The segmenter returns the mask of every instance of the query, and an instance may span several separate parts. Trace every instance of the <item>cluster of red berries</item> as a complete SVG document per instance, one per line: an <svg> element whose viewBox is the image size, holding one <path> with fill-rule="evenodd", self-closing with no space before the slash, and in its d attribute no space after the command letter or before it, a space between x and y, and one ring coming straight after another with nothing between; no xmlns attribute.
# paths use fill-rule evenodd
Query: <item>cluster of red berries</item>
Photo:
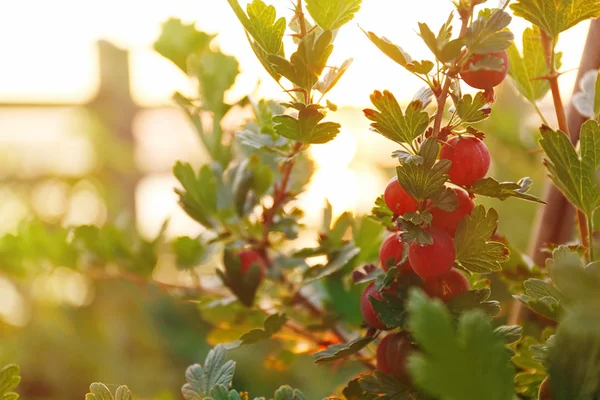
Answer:
<svg viewBox="0 0 600 400"><path fill-rule="evenodd" d="M408 246L408 257L403 263L405 244L398 233L393 233L384 240L380 249L380 264L387 271L392 264L397 266L400 280L404 275L414 273L423 280L423 290L431 297L438 298L445 302L460 294L469 290L469 283L465 276L453 267L455 260L455 250L453 238L460 222L465 216L470 215L475 205L468 193L462 188L452 188L457 197L458 205L456 209L450 212L444 211L426 202L424 206L428 209L432 216L431 226L426 228L432 237L432 243L428 245L421 245L415 242ZM442 148L439 158L453 161L449 173L450 181L457 185L468 187L486 175L490 164L490 157L486 146L482 141L474 137L463 136L450 139ZM408 381L405 364L408 356L413 349L408 332L400 332L387 335L380 343L377 353L377 368L386 374L391 374L404 381ZM417 211L420 204L404 190L395 177L388 184L384 193L384 200L388 208L398 216ZM370 284L363 292L360 305L363 318L370 327L381 330L388 330L387 326L380 320L371 303L370 297L383 301L381 293L376 290L374 284ZM396 296L396 287L393 283L390 287L382 292Z"/></svg>

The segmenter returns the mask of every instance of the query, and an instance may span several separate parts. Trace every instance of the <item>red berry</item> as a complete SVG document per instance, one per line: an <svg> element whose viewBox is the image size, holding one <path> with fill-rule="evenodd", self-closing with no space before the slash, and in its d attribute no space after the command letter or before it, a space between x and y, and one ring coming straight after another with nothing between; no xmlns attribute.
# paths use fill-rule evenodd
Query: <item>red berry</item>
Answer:
<svg viewBox="0 0 600 400"><path fill-rule="evenodd" d="M469 196L467 192L461 189L453 188L453 189L457 196L458 202L457 208L451 212L444 211L436 207L430 210L433 218L432 222L432 226L439 228L454 236L457 228L460 222L466 215L470 215L475 206L474 202Z"/></svg>
<svg viewBox="0 0 600 400"><path fill-rule="evenodd" d="M439 278L429 280L424 283L424 291L431 297L438 298L445 302L462 293L467 292L470 288L468 280L462 273L455 269L453 269L445 275Z"/></svg>
<svg viewBox="0 0 600 400"><path fill-rule="evenodd" d="M402 215L408 212L415 212L418 208L417 201L410 196L402 187L399 183L397 177L393 177L389 182L384 192L384 200L389 209L396 214Z"/></svg>
<svg viewBox="0 0 600 400"><path fill-rule="evenodd" d="M386 374L392 375L401 381L406 383L410 383L410 377L407 370L407 363L408 357L414 349L409 337L405 332L397 332L399 333L388 334L380 343L377 350L377 369Z"/></svg>
<svg viewBox="0 0 600 400"><path fill-rule="evenodd" d="M500 84L505 78L507 74L509 65L508 55L506 51L501 51L501 52L485 54L473 54L461 71L460 74L465 83L474 88L488 90ZM503 60L503 68L501 71L495 70L483 69L471 70L471 66L475 64L482 59L489 56Z"/></svg>
<svg viewBox="0 0 600 400"><path fill-rule="evenodd" d="M397 264L403 257L404 242L403 242L398 234L392 234L386 238L383 242L381 246L379 255L381 264L384 270L388 271L390 263L394 262ZM412 269L408 261L405 261L401 266L402 271L408 271L412 270Z"/></svg>
<svg viewBox="0 0 600 400"><path fill-rule="evenodd" d="M370 285L366 287L361 296L360 303L360 308L363 318L368 325L373 328L381 330L388 330L387 326L381 321L372 306L370 299L371 296L379 300L383 300L382 296L376 289L372 282Z"/></svg>
<svg viewBox="0 0 600 400"><path fill-rule="evenodd" d="M440 154L440 159L446 159L453 162L449 171L450 181L458 185L465 186L471 186L476 180L484 178L488 171L490 164L490 155L486 145L478 138L464 136L466 137L455 137L449 140L442 148Z"/></svg>
<svg viewBox="0 0 600 400"><path fill-rule="evenodd" d="M248 270L251 266L255 264L259 265L260 269L260 279L262 280L264 277L266 268L266 264L263 258L257 251L253 250L243 250L238 253L240 259L241 267L242 274L245 275Z"/></svg>
<svg viewBox="0 0 600 400"><path fill-rule="evenodd" d="M433 244L422 246L415 242L410 245L408 255L409 261L415 273L421 277L425 281L442 276L449 272L453 265L455 260L455 249L453 241L449 234L439 229L433 227L428 229L433 239Z"/></svg>

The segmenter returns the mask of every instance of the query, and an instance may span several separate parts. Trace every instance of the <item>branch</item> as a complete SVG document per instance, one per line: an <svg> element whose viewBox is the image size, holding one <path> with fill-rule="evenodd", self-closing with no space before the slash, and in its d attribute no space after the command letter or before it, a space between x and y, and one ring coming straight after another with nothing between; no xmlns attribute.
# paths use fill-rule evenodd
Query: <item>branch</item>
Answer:
<svg viewBox="0 0 600 400"><path fill-rule="evenodd" d="M447 72L440 94L436 97L437 107L437 112L435 118L432 134L434 138L438 137L440 132L446 103L452 81L452 75L458 74L458 67L465 54L464 50L456 61L454 66ZM461 17L462 24L461 25L461 29L459 37L463 37L467 31L469 21L473 12L473 3L471 2L467 11Z"/></svg>

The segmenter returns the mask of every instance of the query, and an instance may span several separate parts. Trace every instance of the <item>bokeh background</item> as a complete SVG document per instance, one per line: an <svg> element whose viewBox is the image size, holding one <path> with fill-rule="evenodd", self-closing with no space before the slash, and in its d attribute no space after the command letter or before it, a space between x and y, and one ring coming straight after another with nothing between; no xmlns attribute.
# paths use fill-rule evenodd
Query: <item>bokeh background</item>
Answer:
<svg viewBox="0 0 600 400"><path fill-rule="evenodd" d="M279 99L283 95L256 60L235 17L226 0L21 0L0 2L0 234L14 232L22 220L34 218L64 226L132 221L142 237L153 238L168 217L167 237L199 233L201 228L178 209L170 167L179 159L201 164L205 156L198 138L171 100L173 91L190 92L191 86L184 74L151 49L163 23L169 16L196 23L198 29L218 34L216 41L223 51L238 58L242 72L229 94L231 101L252 92L261 97ZM203 359L209 347L206 336L211 324L200 319L194 305L177 301L155 291L122 282L92 282L70 270L62 268L27 282L10 280L0 274L0 361L21 363L23 379L21 393L25 399L82 399L90 382L127 383L139 399L170 399L182 384L185 366ZM361 109L369 104L369 93L387 88L406 103L420 87L420 81L386 58L365 38L359 26L387 36L417 58L429 56L415 30L420 20L435 28L445 21L453 6L449 0L366 0L356 20L341 29L331 61L334 65L353 57L353 65L329 98L342 108L330 117L343 125L343 131L333 142L310 149L317 168L307 192L298 200L307 212L305 221L311 229L298 240L311 243L326 198L332 203L334 212L367 213L393 173L395 162L389 155L395 146L369 130ZM536 195L542 191L543 171L535 140L539 118L508 82L497 90L498 100L491 118L481 126L493 155L491 174L503 181L532 176ZM356 370L349 366L329 375L312 366L310 358L283 354L283 361L273 362L273 354L282 355L275 345L267 344L231 353L238 364L237 388L257 394L270 392L284 382L299 386L311 400L325 395ZM517 248L525 250L537 206L519 201L489 201L501 214L500 230ZM559 47L563 52L563 71L577 68L588 25L584 22L561 36ZM167 281L184 281L190 277L177 275L168 256L162 260L154 278ZM562 75L560 85L567 100L570 96L576 73ZM290 15L288 0L271 0L280 13ZM549 121L555 121L549 98L540 107ZM233 131L242 124L244 113L230 119L228 128ZM511 26L518 38L526 26L519 20Z"/></svg>

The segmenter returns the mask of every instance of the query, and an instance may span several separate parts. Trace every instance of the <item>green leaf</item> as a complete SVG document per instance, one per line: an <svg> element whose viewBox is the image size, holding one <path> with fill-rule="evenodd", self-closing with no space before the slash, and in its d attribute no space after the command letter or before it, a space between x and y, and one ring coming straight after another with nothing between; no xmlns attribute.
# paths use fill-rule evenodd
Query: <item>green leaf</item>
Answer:
<svg viewBox="0 0 600 400"><path fill-rule="evenodd" d="M322 73L333 50L333 35L331 31L325 31L321 32L314 30L309 33L299 42L297 51L292 54L289 61L281 55L269 55L268 60L276 71L300 88L309 92L318 81L318 78Z"/></svg>
<svg viewBox="0 0 600 400"><path fill-rule="evenodd" d="M190 55L202 53L209 45L212 40L215 36L196 30L193 23L187 25L182 23L180 19L174 18L170 18L162 24L161 33L159 37L153 45L154 49L160 54L171 61L185 73L187 74L188 70L187 65L187 60Z"/></svg>
<svg viewBox="0 0 600 400"><path fill-rule="evenodd" d="M369 296L369 300L373 308L380 320L382 322L389 328L395 328L404 325L407 316L406 314L404 301L397 297L389 293L381 292L382 300Z"/></svg>
<svg viewBox="0 0 600 400"><path fill-rule="evenodd" d="M474 98L468 94L464 95L459 101L456 107L457 114L463 124L472 124L480 122L488 118L491 112L483 92L478 92Z"/></svg>
<svg viewBox="0 0 600 400"><path fill-rule="evenodd" d="M456 250L456 263L462 267L474 273L486 273L494 271L499 271L502 269L500 263L507 261L509 258L509 251L503 243L489 241L496 229L498 221L498 215L495 209L491 208L487 212L482 204L475 207L472 213L461 220L458 227L454 238L454 242Z"/></svg>
<svg viewBox="0 0 600 400"><path fill-rule="evenodd" d="M360 385L360 381L361 377L352 380L348 382L347 386L344 388L342 392L346 400L374 400L378 398L378 394L369 393L362 389Z"/></svg>
<svg viewBox="0 0 600 400"><path fill-rule="evenodd" d="M223 116L230 107L224 104L224 98L225 94L233 85L240 71L238 62L235 57L226 55L219 51L205 51L200 54L191 56L188 60L188 71L191 76L198 77L200 93L204 109L212 111L219 116Z"/></svg>
<svg viewBox="0 0 600 400"><path fill-rule="evenodd" d="M526 294L513 296L518 299L526 305L530 309L554 321L558 321L562 315L564 311L561 304L563 297L559 290L552 284L539 279L529 279L522 283ZM559 254L556 255L558 260L564 259ZM582 267L577 259L578 267L582 269Z"/></svg>
<svg viewBox="0 0 600 400"><path fill-rule="evenodd" d="M274 400L305 400L304 396L298 389L294 389L289 386L285 385L279 388L275 393Z"/></svg>
<svg viewBox="0 0 600 400"><path fill-rule="evenodd" d="M305 143L318 144L326 143L334 139L339 132L341 127L338 123L330 122L319 123L326 116L321 112L314 108L306 108L298 112L298 119L288 115L278 115L273 118L274 124L274 128L277 134L290 139Z"/></svg>
<svg viewBox="0 0 600 400"><path fill-rule="evenodd" d="M425 165L426 163L419 165L412 163L401 165L396 168L399 183L411 197L419 201L426 200L432 198L442 190L448 179L448 172L451 166L451 161L447 160L440 160L432 166Z"/></svg>
<svg viewBox="0 0 600 400"><path fill-rule="evenodd" d="M306 9L317 24L324 30L334 30L339 28L353 19L355 14L360 10L362 0L306 0Z"/></svg>
<svg viewBox="0 0 600 400"><path fill-rule="evenodd" d="M500 302L493 300L489 300L491 293L490 289L486 288L480 288L482 289L471 290L460 294L454 297L447 302L446 305L451 313L457 318L466 311L478 309L482 311L491 317L495 316L501 311Z"/></svg>
<svg viewBox="0 0 600 400"><path fill-rule="evenodd" d="M212 388L218 385L229 387L232 381L235 369L235 362L231 361L225 361L226 349L223 345L218 345L210 351L205 361L204 366L197 364L190 366L186 371L186 377L187 383L182 386L182 393L185 400L196 400L208 397Z"/></svg>
<svg viewBox="0 0 600 400"><path fill-rule="evenodd" d="M510 344L515 343L521 340L523 333L523 327L516 325L509 326L503 325L494 329L494 333L498 336L503 339L506 344Z"/></svg>
<svg viewBox="0 0 600 400"><path fill-rule="evenodd" d="M590 399L597 399L600 395L600 342L600 303L596 301L591 301L569 312L558 327L553 344L549 347L548 362L548 368L553 400Z"/></svg>
<svg viewBox="0 0 600 400"><path fill-rule="evenodd" d="M269 134L264 134L253 132L249 130L243 130L245 131L238 132L236 136L242 144L252 147L256 149L262 149L273 152L280 148L289 145L289 140L280 136L273 136Z"/></svg>
<svg viewBox="0 0 600 400"><path fill-rule="evenodd" d="M423 246L433 244L433 239L430 232L422 226L418 225L403 217L397 220L397 223L399 226L403 241L409 244L416 243Z"/></svg>
<svg viewBox="0 0 600 400"><path fill-rule="evenodd" d="M456 326L450 314L439 300L429 300L423 292L414 289L409 296L408 307L410 319L409 323L412 335L422 351L413 353L409 358L409 370L417 386L425 393L443 400L513 400L514 386L513 379L516 370L509 362L511 355L506 349L504 340L494 333L488 317L480 310L469 311L461 316Z"/></svg>
<svg viewBox="0 0 600 400"><path fill-rule="evenodd" d="M265 69L276 81L280 80L281 76L273 67L268 59L270 55L284 55L283 37L285 33L286 25L286 20L282 17L276 20L276 9L271 5L267 6L262 0L254 0L247 5L247 15L244 11L237 0L227 0L245 29L248 40L257 58L261 63Z"/></svg>
<svg viewBox="0 0 600 400"><path fill-rule="evenodd" d="M522 17L533 24L538 26L556 39L560 33L572 27L583 20L600 17L600 3L594 0L566 0L556 1L534 0L519 0L510 6L515 16Z"/></svg>
<svg viewBox="0 0 600 400"><path fill-rule="evenodd" d="M434 206L446 212L451 212L455 211L458 207L458 199L456 193L453 189L448 187L444 187L444 188L435 194L431 199Z"/></svg>
<svg viewBox="0 0 600 400"><path fill-rule="evenodd" d="M330 91L338 82L353 62L353 59L348 59L344 61L340 67L331 67L324 76L321 81L317 82L314 88L320 92L324 95Z"/></svg>
<svg viewBox="0 0 600 400"><path fill-rule="evenodd" d="M19 395L13 391L19 384L21 380L19 373L19 367L14 364L9 364L0 369L0 400L15 400L19 398Z"/></svg>
<svg viewBox="0 0 600 400"><path fill-rule="evenodd" d="M363 31L371 41L373 43L386 55L401 66L406 67L408 63L412 62L412 59L409 54L404 51L400 46L394 44L386 38L377 36L376 34L372 32Z"/></svg>
<svg viewBox="0 0 600 400"><path fill-rule="evenodd" d="M331 345L325 350L319 352L314 355L316 364L322 364L331 362L342 359L359 352L374 340L376 337L368 336L363 338L359 338L347 343Z"/></svg>
<svg viewBox="0 0 600 400"><path fill-rule="evenodd" d="M280 331L286 323L288 319L287 315L283 313L281 314L273 314L267 317L268 318L264 321L264 325L263 329L254 329L244 334L240 337L241 345L247 345L254 344L258 342L270 339L273 335Z"/></svg>
<svg viewBox="0 0 600 400"><path fill-rule="evenodd" d="M132 395L130 391L127 386L122 386L118 387L115 393L114 398L107 386L102 383L92 383L89 388L90 393L86 394L85 399L88 400L132 400Z"/></svg>
<svg viewBox="0 0 600 400"><path fill-rule="evenodd" d="M378 222L382 225L389 229L394 229L395 225L392 220L393 216L393 212L387 207L383 198L383 194L375 200L375 204L372 209L370 217Z"/></svg>
<svg viewBox="0 0 600 400"><path fill-rule="evenodd" d="M179 203L184 210L189 216L208 228L214 228L218 225L214 215L217 210L217 182L209 166L204 165L197 176L189 163L185 163L177 162L173 170L174 174L183 187L183 190L177 189L175 191L179 196Z"/></svg>
<svg viewBox="0 0 600 400"><path fill-rule="evenodd" d="M541 40L541 34L539 28L534 27L525 29L523 36L523 56L521 57L517 48L514 43L508 48L509 64L509 74L513 79L519 92L527 99L533 103L543 98L549 90L550 86L548 81L544 79L535 79L546 75L550 72L548 68Z"/></svg>
<svg viewBox="0 0 600 400"><path fill-rule="evenodd" d="M337 252L331 256L326 265L319 265L309 268L304 275L304 282L309 283L323 278L327 276L331 275L345 267L350 261L360 253L360 249L353 244L349 243Z"/></svg>
<svg viewBox="0 0 600 400"><path fill-rule="evenodd" d="M384 374L379 371L375 371L373 374L361 376L359 382L361 388L368 393L380 395L376 399L383 400L410 400L410 387L393 376Z"/></svg>
<svg viewBox="0 0 600 400"><path fill-rule="evenodd" d="M294 389L289 386L285 385L279 388L275 393L275 400L305 400L304 396L298 389Z"/></svg>
<svg viewBox="0 0 600 400"><path fill-rule="evenodd" d="M234 390L230 390L226 387L222 385L215 385L210 391L210 399L208 397L207 400L241 400L241 398L238 392Z"/></svg>
<svg viewBox="0 0 600 400"><path fill-rule="evenodd" d="M452 23L453 14L450 14L449 18L441 28L437 36L433 33L427 24L423 23L419 23L419 34L423 40L438 60L444 63L452 60L458 56L465 43L463 39L456 39L451 41L452 27L451 21Z"/></svg>
<svg viewBox="0 0 600 400"><path fill-rule="evenodd" d="M516 182L498 182L493 178L489 177L475 181L472 186L468 189L470 193L504 200L510 197L514 197L538 203L545 204L545 202L527 192L531 186L532 182L530 178L525 177Z"/></svg>
<svg viewBox="0 0 600 400"><path fill-rule="evenodd" d="M276 11L275 7L271 5L267 6L262 0L254 0L247 5L247 16L237 0L227 0L245 29L252 37L262 50L268 54L283 54L283 38L286 27L286 20L282 17L276 20Z"/></svg>
<svg viewBox="0 0 600 400"><path fill-rule="evenodd" d="M411 101L404 114L393 94L386 90L384 92L376 91L370 96L371 101L378 111L370 109L363 110L366 117L373 122L371 126L374 131L397 143L406 143L411 144L413 140L424 133L429 123L429 116L423 109L423 103L419 100Z"/></svg>
<svg viewBox="0 0 600 400"><path fill-rule="evenodd" d="M552 257L546 261L546 266L554 284L562 296L557 296L556 292L550 292L552 297L556 296L556 299L560 302L564 298L564 302L570 305L595 300L600 301L600 264L596 262L588 265L584 268L579 254L571 250L566 246L561 246L553 251Z"/></svg>
<svg viewBox="0 0 600 400"><path fill-rule="evenodd" d="M472 53L481 54L485 54L502 51L509 48L515 36L510 31L504 30L509 24L512 18L508 13L499 9L493 9L490 15L481 14L471 25L468 30L466 36L466 46Z"/></svg>
<svg viewBox="0 0 600 400"><path fill-rule="evenodd" d="M528 398L537 398L539 384L547 377L547 372L544 366L540 362L535 360L534 354L530 349L540 344L535 337L528 336L523 338L517 345L515 349L515 354L511 361L520 370L515 377L516 392Z"/></svg>
<svg viewBox="0 0 600 400"><path fill-rule="evenodd" d="M181 270L188 270L198 266L208 261L216 249L215 244L208 243L208 242L201 234L200 236L193 238L185 236L181 236L174 239L171 244L172 251L175 255L177 268Z"/></svg>
<svg viewBox="0 0 600 400"><path fill-rule="evenodd" d="M546 154L545 164L553 182L563 193L573 205L581 210L589 217L600 205L600 187L597 177L597 172L600 165L600 128L597 121L589 120L582 125L580 132L580 157L571 143L570 139L562 131L554 131L544 125L541 129L542 138L540 144Z"/></svg>
<svg viewBox="0 0 600 400"><path fill-rule="evenodd" d="M428 60L424 60L420 61L412 61L406 64L405 68L409 71L413 73L423 75L427 75L432 70L435 65L434 63Z"/></svg>

